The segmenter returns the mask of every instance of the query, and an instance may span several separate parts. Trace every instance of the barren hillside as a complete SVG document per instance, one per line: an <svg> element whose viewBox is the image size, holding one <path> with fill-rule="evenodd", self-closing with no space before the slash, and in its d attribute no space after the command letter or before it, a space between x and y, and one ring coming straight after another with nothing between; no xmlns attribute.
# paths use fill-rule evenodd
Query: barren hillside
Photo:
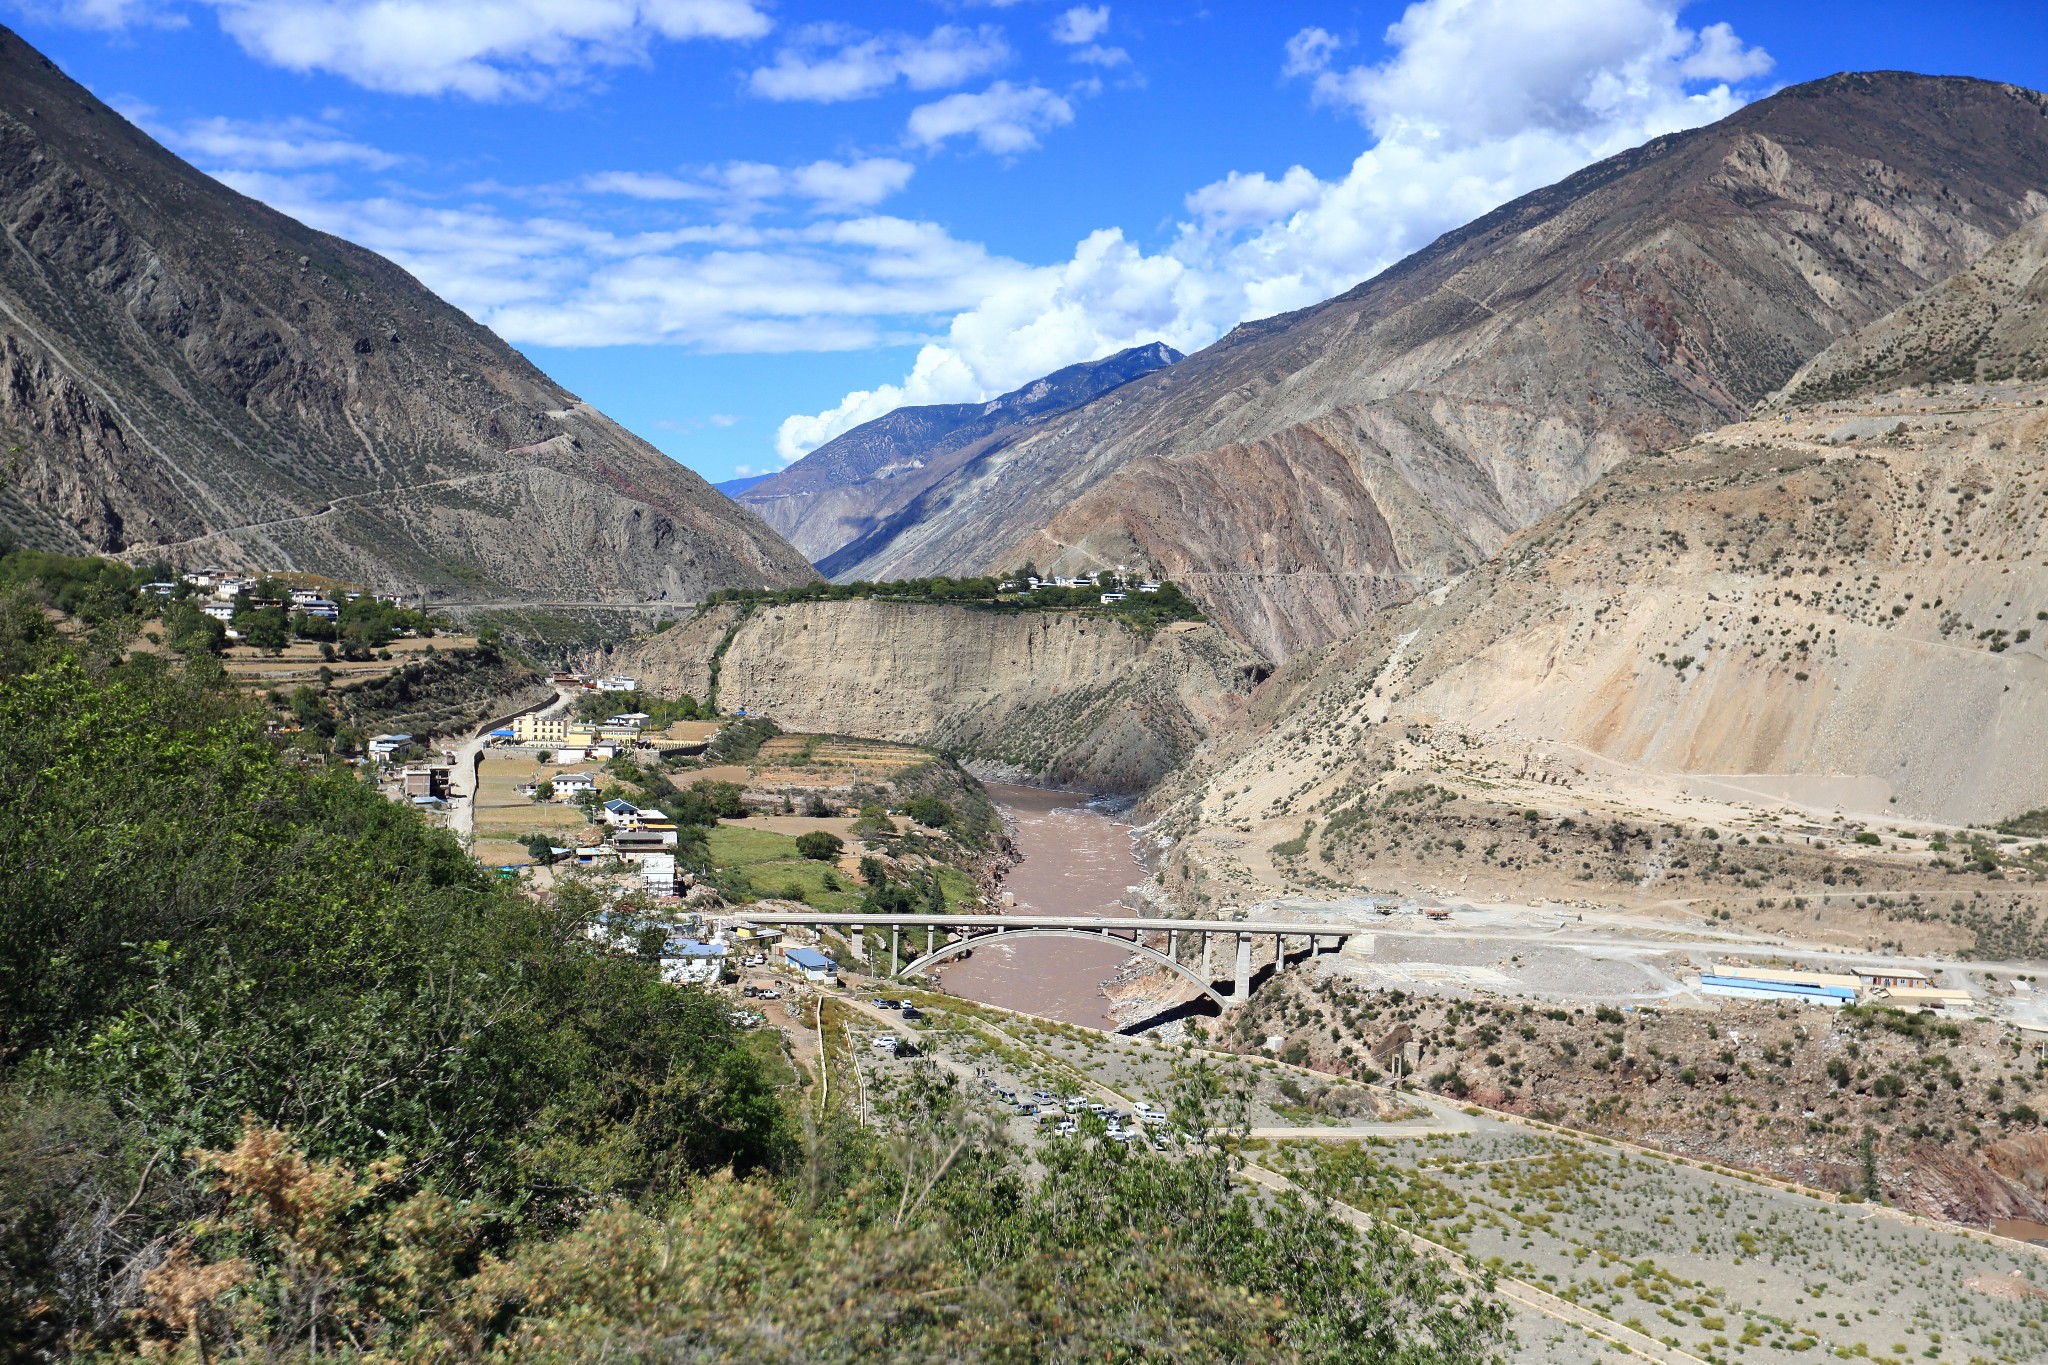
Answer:
<svg viewBox="0 0 2048 1365"><path fill-rule="evenodd" d="M198 173L101 103L9 31L0 33L0 448L0 525L36 546L254 569L302 569L445 601L586 603L692 599L711 587L794 583L814 577L807 563L762 524L688 471L560 388L509 347L382 257L293 221Z"/></svg>
<svg viewBox="0 0 2048 1365"><path fill-rule="evenodd" d="M1262 688L1248 724L1220 735L1154 802L1185 841L1176 853L1180 886L1212 900L1291 887L1369 886L1518 901L1587 899L1723 911L1782 925L1792 911L1842 911L1832 930L1864 947L1895 939L1902 921L1959 925L1949 950L1996 938L2015 955L2040 951L2032 893L1987 884L2048 878L2048 848L1984 828L2048 805L2048 477L2048 383L2013 380L1920 388L1779 408L1618 469L1469 575L1385 614L1357 636L1291 663ZM1851 373L1870 355L1939 354L1956 335L1957 298L1984 317L2023 318L2048 276L2047 228L2031 225L1969 273L1837 348ZM1958 887L1997 894L1999 915L2026 916L2015 938L1987 916L1930 915L1934 901Z"/></svg>
<svg viewBox="0 0 2048 1365"><path fill-rule="evenodd" d="M1182 363L1119 388L948 473L834 565L839 576L878 578L983 570L1028 557L1055 568L1143 561L1192 586L1219 622L1277 660L1341 637L1383 608L1469 569L1632 454L1668 448L1742 415L1824 347L1961 268L2047 205L2048 117L2040 94L1984 81L1881 73L1839 76L1786 90L1710 127L1657 139L1502 208L1334 300L1246 326Z"/></svg>

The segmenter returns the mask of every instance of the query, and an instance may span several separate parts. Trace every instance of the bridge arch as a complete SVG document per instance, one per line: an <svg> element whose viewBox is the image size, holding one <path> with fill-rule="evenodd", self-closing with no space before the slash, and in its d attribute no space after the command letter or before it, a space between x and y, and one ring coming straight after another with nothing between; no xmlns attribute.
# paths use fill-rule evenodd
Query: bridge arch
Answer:
<svg viewBox="0 0 2048 1365"><path fill-rule="evenodd" d="M1068 937L1097 942L1111 942L1173 971L1199 989L1222 1009L1227 1010L1238 1002L1218 993L1212 984L1170 956L1139 942L1102 931L1054 927L1025 927L980 933L957 939L902 966L893 975L894 980L921 973L928 967L980 944L1014 936L1051 936Z"/></svg>

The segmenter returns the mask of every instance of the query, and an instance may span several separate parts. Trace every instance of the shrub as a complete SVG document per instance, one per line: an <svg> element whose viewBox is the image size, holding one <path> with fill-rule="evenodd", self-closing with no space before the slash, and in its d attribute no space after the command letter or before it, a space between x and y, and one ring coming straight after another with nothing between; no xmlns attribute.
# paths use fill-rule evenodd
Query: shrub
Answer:
<svg viewBox="0 0 2048 1365"><path fill-rule="evenodd" d="M832 862L839 856L844 847L843 840L827 831L817 830L807 832L799 836L796 841L797 851L803 858L823 862Z"/></svg>

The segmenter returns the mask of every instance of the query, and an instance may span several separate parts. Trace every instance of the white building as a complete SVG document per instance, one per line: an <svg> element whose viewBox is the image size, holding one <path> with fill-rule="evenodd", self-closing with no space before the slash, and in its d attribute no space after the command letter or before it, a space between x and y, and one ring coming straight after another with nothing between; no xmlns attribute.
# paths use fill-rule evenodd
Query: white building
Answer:
<svg viewBox="0 0 2048 1365"><path fill-rule="evenodd" d="M649 854L640 859L640 869L646 890L649 895L665 898L676 895L677 881L676 859L670 854Z"/></svg>
<svg viewBox="0 0 2048 1365"><path fill-rule="evenodd" d="M595 792L596 784L594 779L589 773L565 773L553 776L550 780L557 796L571 798L583 792Z"/></svg>
<svg viewBox="0 0 2048 1365"><path fill-rule="evenodd" d="M633 692L638 690L638 679L622 676L612 676L595 679L592 685L598 692Z"/></svg>
<svg viewBox="0 0 2048 1365"><path fill-rule="evenodd" d="M691 939L673 939L665 946L661 959L662 978L672 984L714 984L723 979L728 950L726 945L715 941L707 943Z"/></svg>
<svg viewBox="0 0 2048 1365"><path fill-rule="evenodd" d="M375 736L368 742L367 749L369 756L373 759L388 759L399 749L412 742L413 737L409 734L398 733Z"/></svg>
<svg viewBox="0 0 2048 1365"><path fill-rule="evenodd" d="M234 614L234 608L232 603L210 602L202 605L200 609L203 614L224 624L230 622Z"/></svg>

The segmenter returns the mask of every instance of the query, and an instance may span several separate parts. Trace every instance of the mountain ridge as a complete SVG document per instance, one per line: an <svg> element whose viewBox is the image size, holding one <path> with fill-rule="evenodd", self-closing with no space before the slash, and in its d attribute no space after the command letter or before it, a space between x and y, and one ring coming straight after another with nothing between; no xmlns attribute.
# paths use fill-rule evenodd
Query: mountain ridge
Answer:
<svg viewBox="0 0 2048 1365"><path fill-rule="evenodd" d="M297 222L202 175L108 108L10 30L0 33L0 397L7 478L0 495L0 523L31 545L244 569L304 569L447 603L689 600L714 587L796 583L815 576L791 548L697 477L554 383L501 340L379 255Z"/></svg>
<svg viewBox="0 0 2048 1365"><path fill-rule="evenodd" d="M2037 168L2048 159L2048 118L2042 95L1999 83L1898 73L1850 73L1791 88L1710 126L1660 137L1505 205L1331 300L1241 328L1167 371L1138 379L959 465L858 546L858 561L829 564L833 577L883 578L986 571L1026 558L1057 571L1144 561L1192 587L1216 620L1275 660L1343 636L1380 609L1465 571L1618 462L1738 418L1826 345L1964 265L2048 204Z"/></svg>
<svg viewBox="0 0 2048 1365"><path fill-rule="evenodd" d="M848 551L926 487L965 460L1014 438L1019 431L1128 382L1180 362L1181 353L1157 341L1059 369L997 397L980 402L900 407L837 436L782 471L741 490L735 495L829 574Z"/></svg>

